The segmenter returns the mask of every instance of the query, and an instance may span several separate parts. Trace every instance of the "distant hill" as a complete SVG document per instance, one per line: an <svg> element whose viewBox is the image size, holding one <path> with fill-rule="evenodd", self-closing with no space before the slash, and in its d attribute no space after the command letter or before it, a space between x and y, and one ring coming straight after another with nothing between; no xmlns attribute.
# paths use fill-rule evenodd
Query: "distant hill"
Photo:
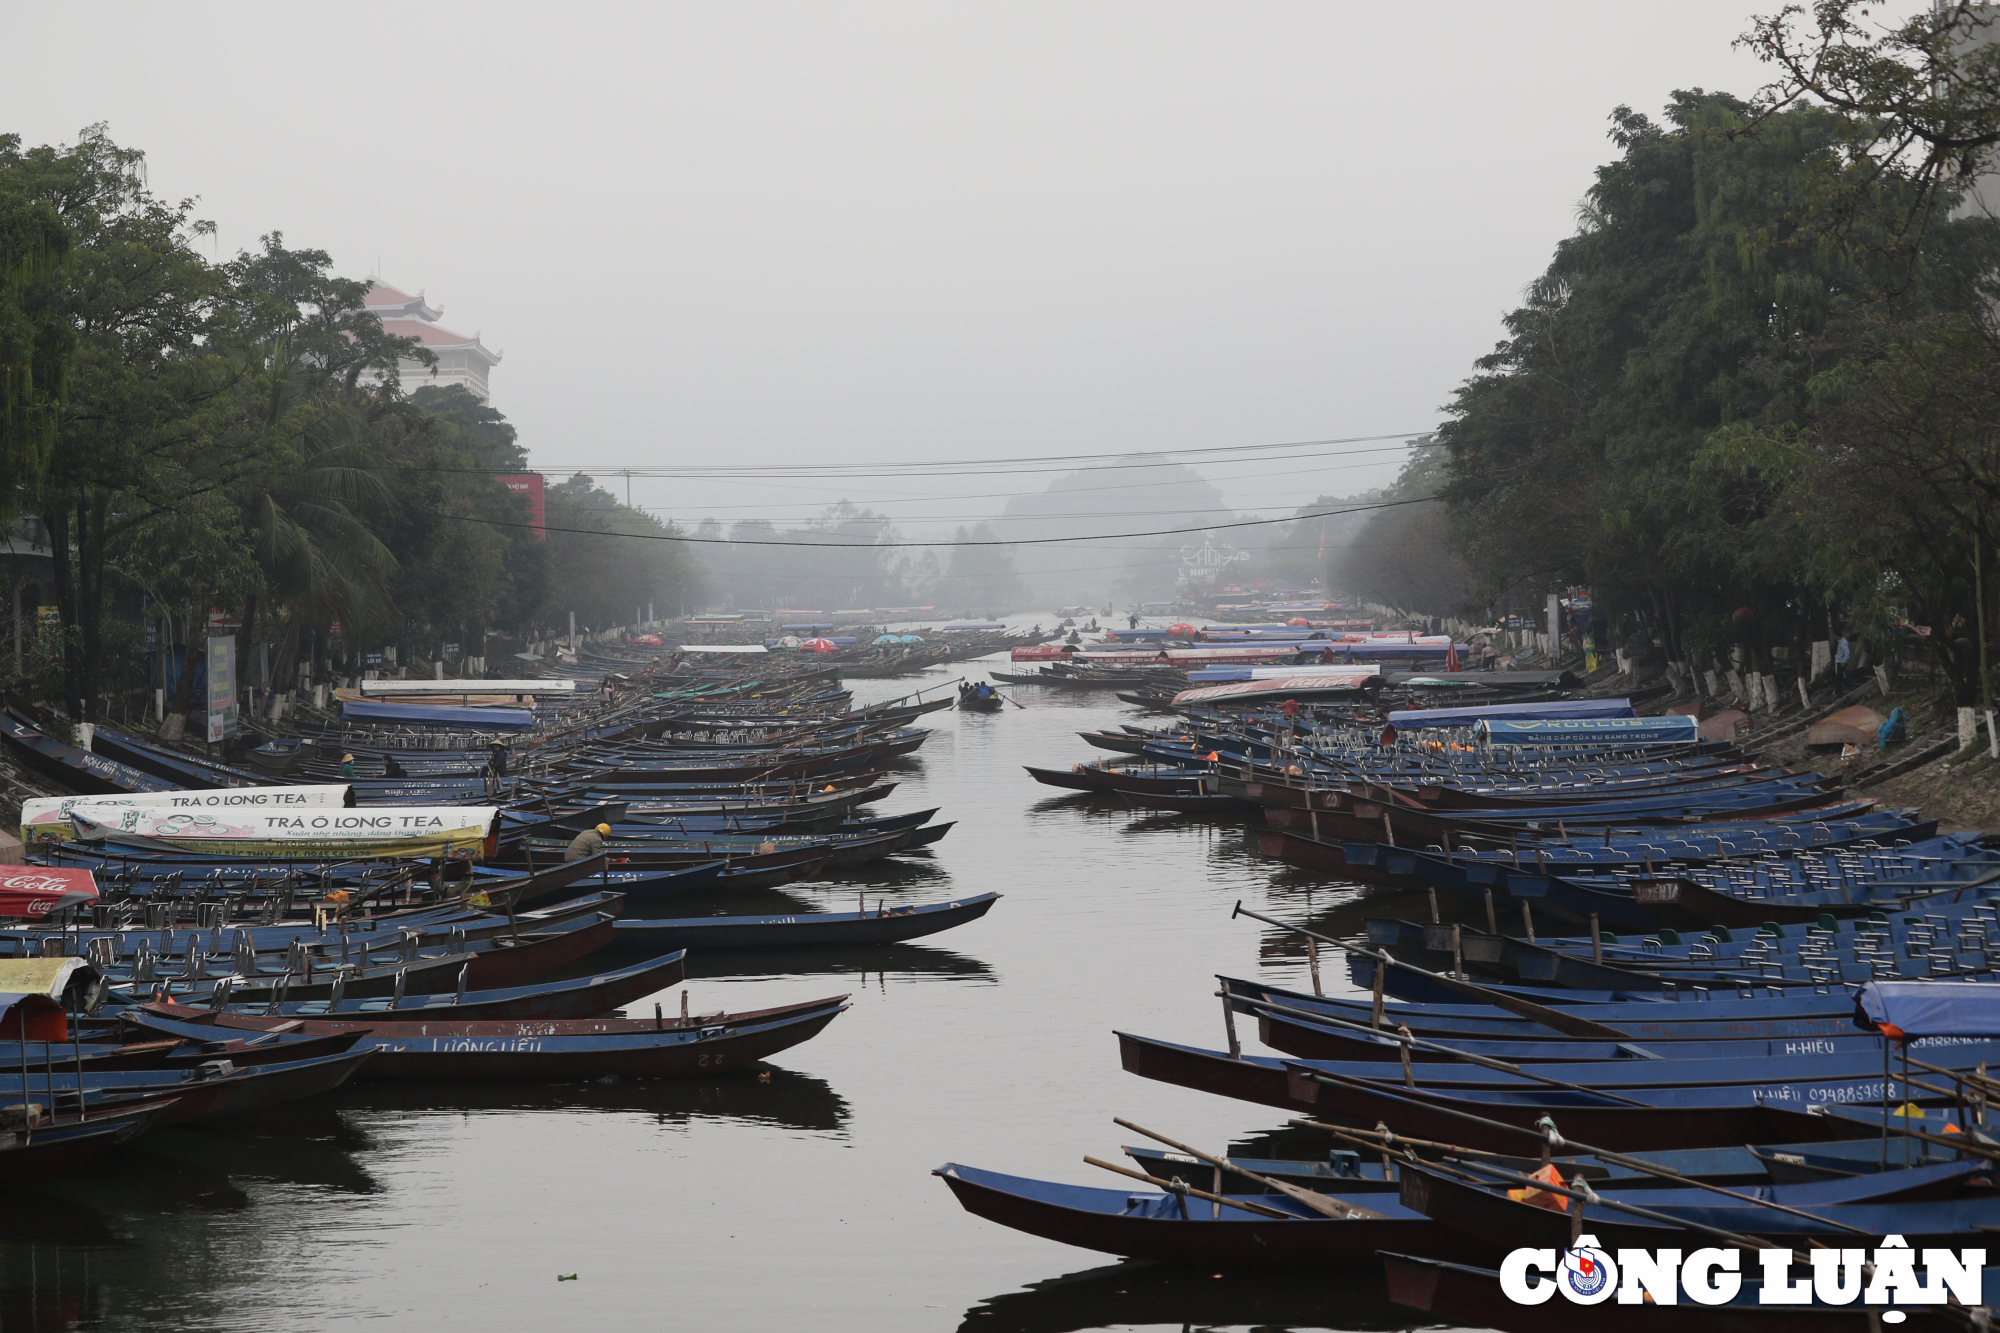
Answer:
<svg viewBox="0 0 2000 1333"><path fill-rule="evenodd" d="M1057 477L1043 491L1011 498L993 528L1006 539L1080 538L1163 529L1191 528L1228 521L1232 516L1217 489L1196 471L1153 454L1140 453ZM1199 538L1192 535L1015 548L1016 568L1038 597L1052 606L1076 601L1101 606L1110 598L1122 603L1171 595L1182 545L1199 544Z"/></svg>

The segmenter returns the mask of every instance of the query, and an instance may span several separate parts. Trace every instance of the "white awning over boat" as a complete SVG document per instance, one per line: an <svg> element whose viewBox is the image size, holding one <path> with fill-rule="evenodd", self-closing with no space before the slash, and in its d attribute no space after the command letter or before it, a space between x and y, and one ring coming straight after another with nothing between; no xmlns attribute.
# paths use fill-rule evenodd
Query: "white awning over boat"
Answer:
<svg viewBox="0 0 2000 1333"><path fill-rule="evenodd" d="M504 680L435 679L399 680L363 680L359 686L361 697L475 695L563 695L577 691L577 681L564 678L525 678Z"/></svg>
<svg viewBox="0 0 2000 1333"><path fill-rule="evenodd" d="M69 820L69 811L74 806L163 808L172 811L257 809L284 810L343 808L349 805L349 784L342 783L304 785L180 790L158 792L30 798L22 803L19 838L24 842L71 840L74 832Z"/></svg>

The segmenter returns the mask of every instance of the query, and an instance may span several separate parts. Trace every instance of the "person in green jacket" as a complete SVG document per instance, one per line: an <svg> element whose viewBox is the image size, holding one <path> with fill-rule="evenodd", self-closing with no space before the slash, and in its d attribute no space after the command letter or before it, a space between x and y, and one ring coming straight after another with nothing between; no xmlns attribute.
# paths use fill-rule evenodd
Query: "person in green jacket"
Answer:
<svg viewBox="0 0 2000 1333"><path fill-rule="evenodd" d="M609 824L600 824L577 835L567 847L564 858L565 862L587 859L601 853L611 832Z"/></svg>

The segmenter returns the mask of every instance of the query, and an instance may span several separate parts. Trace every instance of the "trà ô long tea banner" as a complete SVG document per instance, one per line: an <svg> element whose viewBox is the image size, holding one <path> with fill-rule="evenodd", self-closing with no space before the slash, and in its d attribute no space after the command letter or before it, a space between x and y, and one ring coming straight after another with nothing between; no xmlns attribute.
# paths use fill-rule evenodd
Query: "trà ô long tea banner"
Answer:
<svg viewBox="0 0 2000 1333"><path fill-rule="evenodd" d="M344 809L273 810L267 809L187 810L78 804L68 812L79 841L106 841L223 856L341 859L441 858L467 861L491 854L498 829L497 807L364 807Z"/></svg>
<svg viewBox="0 0 2000 1333"><path fill-rule="evenodd" d="M24 843L68 841L75 835L68 814L74 806L121 807L130 806L161 807L172 810L205 810L255 808L286 810L346 807L350 802L348 783L283 786L178 790L154 792L31 798L22 803L20 837Z"/></svg>

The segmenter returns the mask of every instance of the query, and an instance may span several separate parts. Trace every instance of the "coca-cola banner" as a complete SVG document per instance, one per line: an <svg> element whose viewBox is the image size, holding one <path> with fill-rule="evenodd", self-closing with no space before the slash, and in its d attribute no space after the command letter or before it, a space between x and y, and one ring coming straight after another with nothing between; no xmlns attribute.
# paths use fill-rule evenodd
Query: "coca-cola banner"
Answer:
<svg viewBox="0 0 2000 1333"><path fill-rule="evenodd" d="M92 872L87 869L27 866L0 866L0 917L42 919L54 911L93 903L99 897Z"/></svg>

